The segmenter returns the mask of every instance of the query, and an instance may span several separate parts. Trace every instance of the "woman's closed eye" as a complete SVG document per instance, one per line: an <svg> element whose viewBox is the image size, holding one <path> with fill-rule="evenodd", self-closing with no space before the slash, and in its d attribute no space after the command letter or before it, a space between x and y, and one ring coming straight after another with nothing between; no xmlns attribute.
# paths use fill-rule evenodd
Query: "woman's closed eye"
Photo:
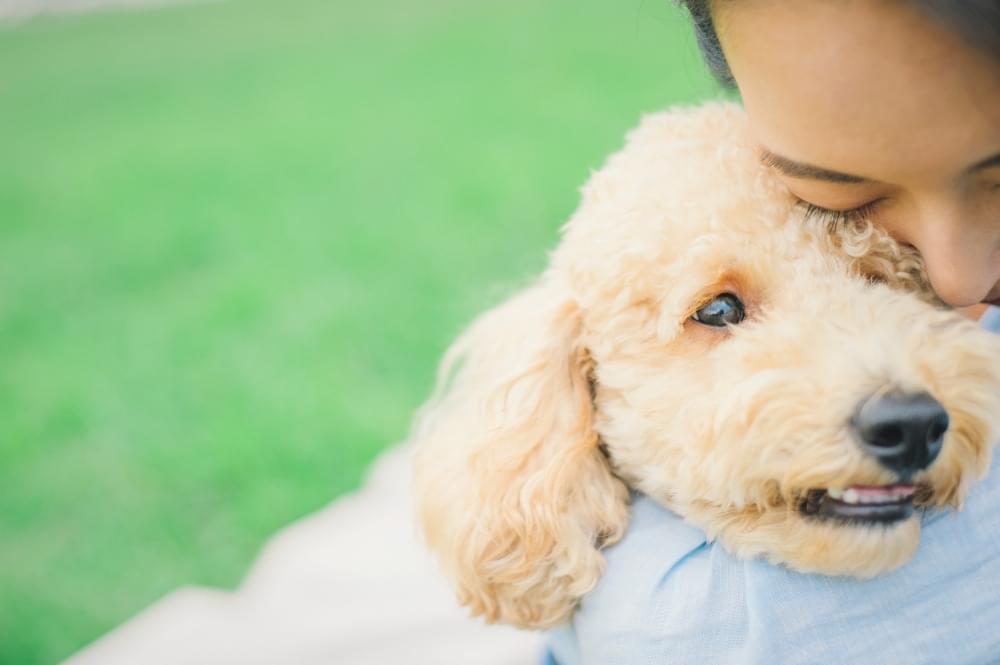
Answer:
<svg viewBox="0 0 1000 665"><path fill-rule="evenodd" d="M832 229L847 223L870 218L875 209L883 202L885 198L877 198L854 208L839 210L826 208L801 199L798 204L804 208L806 219L819 220Z"/></svg>

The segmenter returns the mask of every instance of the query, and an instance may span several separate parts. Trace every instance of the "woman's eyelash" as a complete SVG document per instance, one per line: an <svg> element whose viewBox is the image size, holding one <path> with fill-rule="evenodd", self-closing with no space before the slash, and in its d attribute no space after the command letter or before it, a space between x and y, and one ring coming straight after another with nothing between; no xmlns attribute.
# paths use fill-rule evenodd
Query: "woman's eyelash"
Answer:
<svg viewBox="0 0 1000 665"><path fill-rule="evenodd" d="M861 206L847 210L832 210L804 201L800 201L800 205L804 207L806 220L817 220L823 223L832 230L847 223L868 218L883 199L876 199Z"/></svg>

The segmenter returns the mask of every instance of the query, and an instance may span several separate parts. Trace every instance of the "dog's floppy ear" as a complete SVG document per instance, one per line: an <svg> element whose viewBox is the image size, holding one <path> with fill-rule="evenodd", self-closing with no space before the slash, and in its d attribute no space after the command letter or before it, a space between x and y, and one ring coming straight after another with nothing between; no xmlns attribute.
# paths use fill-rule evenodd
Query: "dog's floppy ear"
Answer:
<svg viewBox="0 0 1000 665"><path fill-rule="evenodd" d="M415 487L420 518L426 539L458 591L460 602L487 619L527 627L548 627L567 619L579 598L592 588L605 567L599 548L620 538L626 522L628 493L623 483L613 476L594 432L590 358L580 343L581 319L577 305L556 279L547 278L479 317L446 354L441 369L437 394L421 413L416 431Z"/></svg>

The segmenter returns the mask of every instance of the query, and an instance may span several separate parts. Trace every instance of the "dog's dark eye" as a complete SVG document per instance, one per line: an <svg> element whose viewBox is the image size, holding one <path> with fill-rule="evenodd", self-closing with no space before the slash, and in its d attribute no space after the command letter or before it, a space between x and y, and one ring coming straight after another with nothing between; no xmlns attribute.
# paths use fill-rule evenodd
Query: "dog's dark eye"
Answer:
<svg viewBox="0 0 1000 665"><path fill-rule="evenodd" d="M710 326L721 327L738 324L745 318L745 311L743 303L734 295L730 293L724 293L719 295L696 312L693 317L696 321Z"/></svg>

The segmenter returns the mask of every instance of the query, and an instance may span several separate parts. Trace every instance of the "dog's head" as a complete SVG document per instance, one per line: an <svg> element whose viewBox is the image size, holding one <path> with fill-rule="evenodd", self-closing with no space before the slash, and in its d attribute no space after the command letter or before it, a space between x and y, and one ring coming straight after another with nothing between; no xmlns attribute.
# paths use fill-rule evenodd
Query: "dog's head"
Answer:
<svg viewBox="0 0 1000 665"><path fill-rule="evenodd" d="M682 514L740 556L763 556L801 571L868 577L892 569L913 555L921 528L913 506L959 505L967 488L989 465L991 439L1000 429L1000 340L935 304L917 256L862 220L830 229L804 217L789 194L760 166L739 108L715 105L649 117L584 189L582 205L566 227L547 271L535 285L479 318L455 344L443 364L440 393L427 405L419 424L416 487L424 532L466 604L489 619L540 628L563 620L604 569L600 548L620 538L627 520L628 485Z"/></svg>

